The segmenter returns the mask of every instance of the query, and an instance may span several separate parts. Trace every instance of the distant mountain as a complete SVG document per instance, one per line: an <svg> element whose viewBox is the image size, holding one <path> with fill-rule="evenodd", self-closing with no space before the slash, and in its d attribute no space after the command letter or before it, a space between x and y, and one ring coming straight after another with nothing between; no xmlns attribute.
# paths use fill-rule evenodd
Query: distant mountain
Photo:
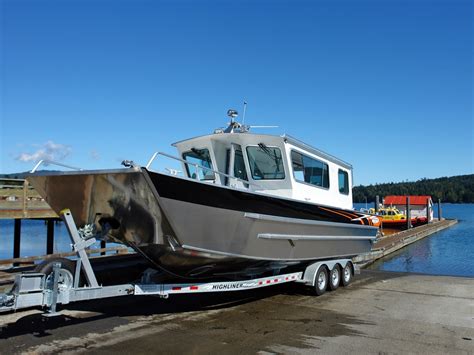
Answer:
<svg viewBox="0 0 474 355"><path fill-rule="evenodd" d="M29 171L25 171L27 172L12 173L8 174L0 174L0 179L24 179L29 173Z"/></svg>
<svg viewBox="0 0 474 355"><path fill-rule="evenodd" d="M0 179L25 179L30 173L29 171L25 171L25 172L12 173L6 174L0 174ZM36 172L41 172L45 171L50 172L59 172L59 170L39 170Z"/></svg>
<svg viewBox="0 0 474 355"><path fill-rule="evenodd" d="M444 202L457 203L474 203L474 174L469 175L464 175L448 177L444 177L433 179L423 179L413 182L387 183L364 186L360 185L353 188L353 198L354 202L365 202L367 197L367 202L371 202L375 201L375 196L379 195L382 198L388 195L431 195L434 201L440 199Z"/></svg>

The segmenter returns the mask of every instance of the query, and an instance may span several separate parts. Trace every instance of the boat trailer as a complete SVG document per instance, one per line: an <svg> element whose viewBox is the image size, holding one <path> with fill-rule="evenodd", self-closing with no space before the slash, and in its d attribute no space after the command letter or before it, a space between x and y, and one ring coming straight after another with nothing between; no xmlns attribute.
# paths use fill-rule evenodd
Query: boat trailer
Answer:
<svg viewBox="0 0 474 355"><path fill-rule="evenodd" d="M311 287L316 295L322 295L327 288L334 290L340 285L347 286L352 280L353 275L360 272L359 268L348 259L329 260L316 262L310 265L303 271L248 280L199 283L153 283L152 276L158 272L153 269L147 269L143 274L139 283L133 283L105 286L99 285L88 256L85 250L97 241L95 237L84 238L77 228L70 210L66 209L60 212L61 217L65 223L72 241L72 246L78 257L74 271L74 275L62 265L60 261L50 261L52 267L50 272L24 272L16 276L12 289L6 293L0 294L0 312L5 312L34 307L43 307L46 311L43 316L58 316L57 305L64 305L72 302L131 295L151 295L167 298L173 294L185 294L250 290L290 282L299 282ZM86 280L86 285L80 287L79 282L82 272Z"/></svg>

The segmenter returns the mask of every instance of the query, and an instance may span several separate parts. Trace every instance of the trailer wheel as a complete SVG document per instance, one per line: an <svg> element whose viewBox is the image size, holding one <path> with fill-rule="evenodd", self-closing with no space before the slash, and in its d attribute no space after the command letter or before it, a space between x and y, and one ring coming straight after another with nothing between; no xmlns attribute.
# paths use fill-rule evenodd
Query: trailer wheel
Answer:
<svg viewBox="0 0 474 355"><path fill-rule="evenodd" d="M343 269L342 274L342 279L341 281L343 286L345 287L349 285L352 280L353 275L352 268L352 264L349 262L348 261L346 265Z"/></svg>
<svg viewBox="0 0 474 355"><path fill-rule="evenodd" d="M317 296L324 294L327 288L328 280L328 274L327 270L325 266L321 266L318 270L315 280L314 291Z"/></svg>
<svg viewBox="0 0 474 355"><path fill-rule="evenodd" d="M341 270L339 266L340 265L335 265L333 269L330 271L329 276L329 289L332 291L336 290L339 286L341 279Z"/></svg>
<svg viewBox="0 0 474 355"><path fill-rule="evenodd" d="M69 259L61 258L54 259L46 260L39 264L35 268L35 272L44 273L46 276L46 283L52 282L53 274L53 264L59 262L62 264L59 270L58 289L69 289L73 287L74 281L75 263Z"/></svg>

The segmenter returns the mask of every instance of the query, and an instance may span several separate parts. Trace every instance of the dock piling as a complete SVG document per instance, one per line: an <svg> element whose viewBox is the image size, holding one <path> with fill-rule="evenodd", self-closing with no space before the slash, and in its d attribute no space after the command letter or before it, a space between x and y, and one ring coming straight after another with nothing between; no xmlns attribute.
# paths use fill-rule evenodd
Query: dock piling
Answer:
<svg viewBox="0 0 474 355"><path fill-rule="evenodd" d="M430 223L431 223L431 218L430 220L431 215L430 210L430 204L429 200L431 199L427 199L426 206L426 218L427 224Z"/></svg>
<svg viewBox="0 0 474 355"><path fill-rule="evenodd" d="M13 258L19 258L20 256L20 251L21 231L21 219L15 219L14 222L14 235L13 254ZM18 266L16 265L14 264L14 266Z"/></svg>
<svg viewBox="0 0 474 355"><path fill-rule="evenodd" d="M377 196L376 194L375 201L375 213L377 213L379 208L379 202L380 204L379 198L378 194Z"/></svg>
<svg viewBox="0 0 474 355"><path fill-rule="evenodd" d="M106 242L105 240L101 240L100 243L100 247L101 249L105 249L106 247ZM102 253L101 251L101 254L102 256L107 254L106 253L104 250Z"/></svg>
<svg viewBox="0 0 474 355"><path fill-rule="evenodd" d="M54 250L54 220L52 219L47 219L47 234L46 253L47 255L53 254Z"/></svg>
<svg viewBox="0 0 474 355"><path fill-rule="evenodd" d="M407 225L407 229L408 229L412 228L411 219L410 201L410 197L408 195L406 198L406 209Z"/></svg>
<svg viewBox="0 0 474 355"><path fill-rule="evenodd" d="M28 185L29 185L27 180L24 180L23 183L23 190L22 203L23 217L25 217L27 216L27 212L28 204L27 205L28 197Z"/></svg>
<svg viewBox="0 0 474 355"><path fill-rule="evenodd" d="M438 220L442 220L442 216L441 203L441 199L438 199Z"/></svg>

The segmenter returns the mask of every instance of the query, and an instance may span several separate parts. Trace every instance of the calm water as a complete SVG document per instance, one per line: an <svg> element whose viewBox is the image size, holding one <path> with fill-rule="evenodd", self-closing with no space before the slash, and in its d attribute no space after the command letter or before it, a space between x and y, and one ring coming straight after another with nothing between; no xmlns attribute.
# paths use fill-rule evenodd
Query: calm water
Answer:
<svg viewBox="0 0 474 355"><path fill-rule="evenodd" d="M46 255L46 235L47 231L45 221L35 220L22 220L22 235L20 249L20 256L23 257L41 255ZM14 224L13 220L0 220L0 259L13 258L13 238ZM55 226L54 252L68 252L72 251L70 238L66 228L63 222L58 222ZM91 247L96 248L100 248L100 242L98 242ZM118 244L108 243L107 246L113 246Z"/></svg>
<svg viewBox="0 0 474 355"><path fill-rule="evenodd" d="M454 218L458 219L458 224L421 240L393 254L394 255L374 263L370 269L393 271L422 273L440 275L450 275L474 277L474 204L443 204L443 209L442 213L445 218ZM356 204L355 208L365 207L365 204ZM437 208L435 208L435 216L437 216Z"/></svg>
<svg viewBox="0 0 474 355"><path fill-rule="evenodd" d="M381 270L447 275L467 276L474 277L474 204L443 204L443 217L458 219L459 223L452 227L417 242L385 259L374 264L370 268ZM45 254L46 242L46 226L43 221L25 220L22 224L22 233L21 256L29 256ZM13 220L0 220L0 259L11 258L13 251ZM70 240L66 228L62 222L55 225L55 241L54 248L55 252L71 251ZM355 208L365 207L365 204L356 204Z"/></svg>

